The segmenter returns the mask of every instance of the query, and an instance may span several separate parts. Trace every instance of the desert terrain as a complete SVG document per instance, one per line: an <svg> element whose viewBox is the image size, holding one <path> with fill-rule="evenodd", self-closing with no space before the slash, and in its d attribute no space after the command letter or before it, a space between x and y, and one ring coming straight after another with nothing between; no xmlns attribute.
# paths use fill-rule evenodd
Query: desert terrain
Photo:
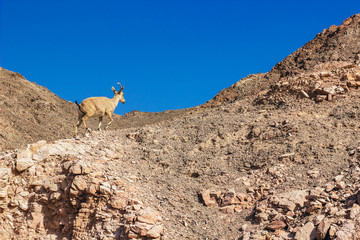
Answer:
<svg viewBox="0 0 360 240"><path fill-rule="evenodd" d="M359 139L360 117L360 14L344 19L340 26L334 25L318 34L309 42L279 63L270 72L250 75L218 93L215 97L202 105L187 109L154 113L132 112L122 116L116 116L110 130L85 133L83 127L78 138L71 137L77 116L77 105L60 98L45 88L27 80L21 74L0 68L0 239L202 239L360 239L360 143ZM92 129L97 124L93 120Z"/></svg>

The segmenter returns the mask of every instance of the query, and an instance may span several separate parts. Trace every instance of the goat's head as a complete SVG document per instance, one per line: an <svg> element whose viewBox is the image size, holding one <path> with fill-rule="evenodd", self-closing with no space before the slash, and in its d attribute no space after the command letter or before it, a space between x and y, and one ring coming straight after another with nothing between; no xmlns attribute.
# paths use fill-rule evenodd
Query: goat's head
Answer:
<svg viewBox="0 0 360 240"><path fill-rule="evenodd" d="M117 92L114 87L112 87L112 91L114 92L116 98L118 98L118 99L121 103L125 103L124 95L123 91L124 87L120 85L122 84L118 83L116 84L119 84L120 88L119 92L118 90Z"/></svg>

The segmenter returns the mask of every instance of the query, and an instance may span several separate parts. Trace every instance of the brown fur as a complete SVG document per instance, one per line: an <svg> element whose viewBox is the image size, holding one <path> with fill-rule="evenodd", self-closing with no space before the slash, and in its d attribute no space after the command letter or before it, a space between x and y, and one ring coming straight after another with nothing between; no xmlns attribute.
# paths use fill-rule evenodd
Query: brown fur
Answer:
<svg viewBox="0 0 360 240"><path fill-rule="evenodd" d="M78 114L78 121L75 127L74 136L76 136L79 126L83 123L86 129L90 131L86 123L86 120L92 117L98 117L99 121L98 130L101 131L101 126L102 120L104 115L107 115L110 120L106 128L111 124L113 120L112 115L119 102L125 103L124 95L123 91L124 87L122 87L119 82L120 87L120 91L116 91L114 87L111 88L114 93L114 98L110 99L106 97L91 97L84 100L79 104L75 101L79 109Z"/></svg>

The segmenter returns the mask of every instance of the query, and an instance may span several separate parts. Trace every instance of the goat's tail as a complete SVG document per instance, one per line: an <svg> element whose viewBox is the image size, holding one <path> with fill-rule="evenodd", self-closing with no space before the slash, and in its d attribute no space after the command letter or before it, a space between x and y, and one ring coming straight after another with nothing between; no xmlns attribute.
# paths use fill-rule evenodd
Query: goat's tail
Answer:
<svg viewBox="0 0 360 240"><path fill-rule="evenodd" d="M77 101L76 99L75 102L79 109L79 111L83 112L81 109L80 105Z"/></svg>

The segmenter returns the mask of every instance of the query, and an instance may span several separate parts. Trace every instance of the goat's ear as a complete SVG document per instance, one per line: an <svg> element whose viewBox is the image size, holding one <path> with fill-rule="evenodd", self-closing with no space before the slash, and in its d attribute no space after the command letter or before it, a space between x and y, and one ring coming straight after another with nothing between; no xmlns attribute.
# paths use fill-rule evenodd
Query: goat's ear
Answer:
<svg viewBox="0 0 360 240"><path fill-rule="evenodd" d="M115 95L116 93L116 91L114 87L112 87L112 91L113 91Z"/></svg>

